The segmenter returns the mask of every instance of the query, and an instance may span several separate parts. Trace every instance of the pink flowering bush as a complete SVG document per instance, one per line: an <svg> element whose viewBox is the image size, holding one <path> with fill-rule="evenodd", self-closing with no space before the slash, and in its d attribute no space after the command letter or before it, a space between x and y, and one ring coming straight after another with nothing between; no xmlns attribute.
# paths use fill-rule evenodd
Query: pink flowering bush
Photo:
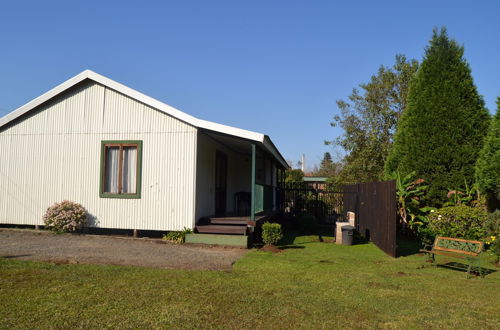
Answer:
<svg viewBox="0 0 500 330"><path fill-rule="evenodd" d="M47 228L57 232L74 232L84 226L87 222L87 211L82 205L74 202L65 200L59 203L56 203L48 208L43 218L45 225Z"/></svg>

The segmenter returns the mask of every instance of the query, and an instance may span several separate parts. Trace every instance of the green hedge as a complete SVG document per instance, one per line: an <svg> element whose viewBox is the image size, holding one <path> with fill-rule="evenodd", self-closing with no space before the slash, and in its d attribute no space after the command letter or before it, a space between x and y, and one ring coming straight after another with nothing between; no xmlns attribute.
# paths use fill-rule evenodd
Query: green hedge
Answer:
<svg viewBox="0 0 500 330"><path fill-rule="evenodd" d="M489 219L488 213L482 209L461 205L456 206L445 207L431 213L429 217L429 222L428 226L434 235L439 236L443 236L455 238L459 238L480 240L485 238L488 232L486 227Z"/></svg>

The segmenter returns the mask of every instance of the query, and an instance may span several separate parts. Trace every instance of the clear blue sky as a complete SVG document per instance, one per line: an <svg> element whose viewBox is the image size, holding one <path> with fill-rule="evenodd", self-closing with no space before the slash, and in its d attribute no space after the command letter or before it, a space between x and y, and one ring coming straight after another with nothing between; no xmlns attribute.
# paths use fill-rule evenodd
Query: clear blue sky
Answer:
<svg viewBox="0 0 500 330"><path fill-rule="evenodd" d="M200 118L268 134L286 158L296 162L304 152L309 166L319 162L324 152L332 149L322 144L325 139L332 140L340 132L328 125L337 110L335 100L348 97L353 87L368 80L381 64L392 65L395 54L400 53L420 60L434 27L447 26L449 35L465 46L465 56L471 66L475 82L489 109L493 113L496 97L500 95L500 1L423 1L278 1L274 0L230 1L89 1L18 1L3 1L0 6L0 117L85 69L90 69Z"/></svg>

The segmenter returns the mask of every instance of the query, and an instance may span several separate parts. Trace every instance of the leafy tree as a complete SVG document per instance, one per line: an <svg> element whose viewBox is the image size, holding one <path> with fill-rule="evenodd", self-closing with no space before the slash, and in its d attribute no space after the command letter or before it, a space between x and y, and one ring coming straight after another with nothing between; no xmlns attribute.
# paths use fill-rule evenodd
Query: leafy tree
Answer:
<svg viewBox="0 0 500 330"><path fill-rule="evenodd" d="M349 102L341 100L336 102L340 110L340 115L336 115L331 125L341 127L344 131L343 135L339 137L334 141L327 141L326 144L334 144L344 149L347 153L343 160L340 182L363 182L379 180L384 174L384 164L391 144L398 120L406 105L409 82L414 75L418 68L418 62L414 60L409 60L403 55L397 55L393 67L381 66L376 75L373 75L368 83L360 85L362 92L355 88L349 97Z"/></svg>
<svg viewBox="0 0 500 330"><path fill-rule="evenodd" d="M476 165L476 181L481 192L489 197L489 203L491 208L497 208L500 200L500 96L497 100L497 111L492 121L483 147L479 155Z"/></svg>
<svg viewBox="0 0 500 330"><path fill-rule="evenodd" d="M424 59L409 88L408 103L399 123L394 143L385 165L386 174L391 175L398 170L403 176L415 171L418 178L423 178L429 185L427 198L433 205L440 205L446 198L446 192L451 189L457 189L463 185L465 178L470 185L474 176L474 166L488 126L489 116L482 98L478 93L474 84L469 66L463 56L465 49L454 40L450 40L444 27L439 31L435 29L430 44L426 49Z"/></svg>
<svg viewBox="0 0 500 330"><path fill-rule="evenodd" d="M285 176L285 182L301 182L303 181L304 173L299 169L290 169L286 171Z"/></svg>

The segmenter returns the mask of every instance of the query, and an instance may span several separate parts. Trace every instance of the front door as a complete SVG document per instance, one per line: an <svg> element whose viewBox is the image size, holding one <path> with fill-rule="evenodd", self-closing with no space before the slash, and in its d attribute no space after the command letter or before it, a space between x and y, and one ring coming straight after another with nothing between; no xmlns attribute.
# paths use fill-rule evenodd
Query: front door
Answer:
<svg viewBox="0 0 500 330"><path fill-rule="evenodd" d="M216 215L226 215L227 185L227 155L217 150L216 154L215 175L215 211Z"/></svg>

